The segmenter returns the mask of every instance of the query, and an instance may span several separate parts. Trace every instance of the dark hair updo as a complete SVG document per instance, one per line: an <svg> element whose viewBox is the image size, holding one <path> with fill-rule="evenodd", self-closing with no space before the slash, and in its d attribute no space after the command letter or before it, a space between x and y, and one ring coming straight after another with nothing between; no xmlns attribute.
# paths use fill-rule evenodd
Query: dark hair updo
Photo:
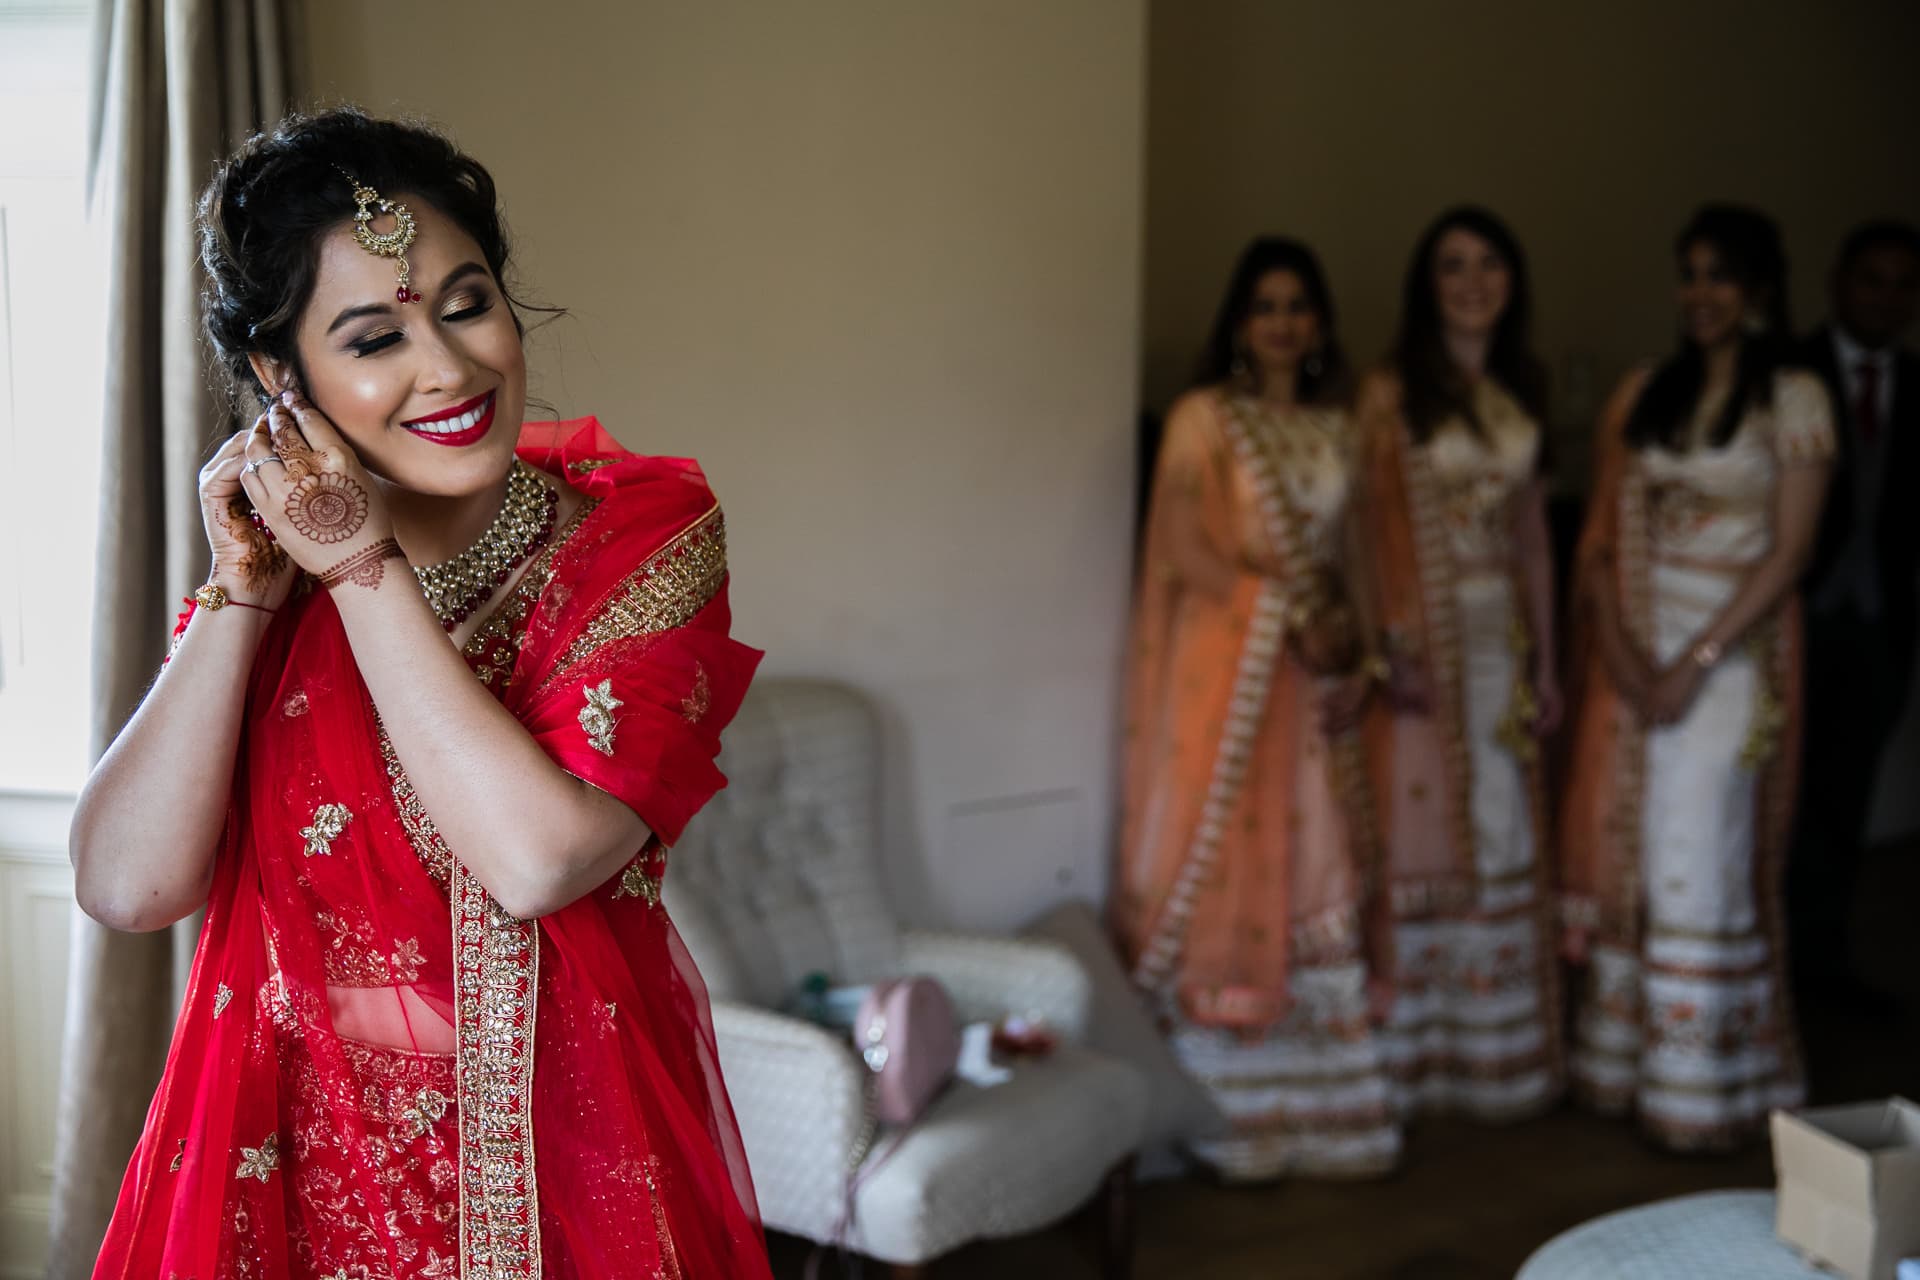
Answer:
<svg viewBox="0 0 1920 1280"><path fill-rule="evenodd" d="M284 363L304 380L296 346L297 325L314 291L320 243L327 232L353 217L355 181L375 189L384 196L428 203L473 238L514 311L534 309L511 295L507 273L511 246L490 173L442 134L419 124L373 118L349 105L309 114L289 114L270 130L256 134L219 166L198 200L197 221L201 259L206 275L202 296L203 326L223 373L232 406L238 414L250 391L263 403L269 396L252 371L248 356L257 353Z"/></svg>

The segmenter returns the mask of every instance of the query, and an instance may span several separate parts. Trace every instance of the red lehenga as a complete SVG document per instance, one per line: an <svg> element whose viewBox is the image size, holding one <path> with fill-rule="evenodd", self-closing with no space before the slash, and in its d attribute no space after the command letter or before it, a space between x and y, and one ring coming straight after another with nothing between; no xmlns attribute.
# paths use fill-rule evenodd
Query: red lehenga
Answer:
<svg viewBox="0 0 1920 1280"><path fill-rule="evenodd" d="M655 835L618 877L568 908L530 923L510 918L460 865L417 800L371 703L329 596L299 591L270 625L251 674L234 793L190 984L165 1069L94 1275L132 1280L519 1280L768 1277L769 1267L737 1129L721 1082L704 987L658 899L667 847L724 781L714 764L721 730L737 710L760 654L730 639L723 519L695 464L627 454L593 420L528 425L519 455L587 498L465 650L470 665L560 766L631 805Z"/></svg>

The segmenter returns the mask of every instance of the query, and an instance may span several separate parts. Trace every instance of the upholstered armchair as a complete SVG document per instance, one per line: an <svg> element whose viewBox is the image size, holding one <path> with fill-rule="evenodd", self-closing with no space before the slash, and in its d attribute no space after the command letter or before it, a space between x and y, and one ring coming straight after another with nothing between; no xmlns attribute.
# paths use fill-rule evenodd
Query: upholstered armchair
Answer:
<svg viewBox="0 0 1920 1280"><path fill-rule="evenodd" d="M864 1068L845 1037L777 1011L809 973L825 972L837 985L924 974L945 985L963 1022L1014 1013L1043 1018L1063 1041L1051 1056L1019 1065L1009 1082L986 1089L956 1081L858 1186L847 1248L893 1265L897 1276L917 1275L921 1265L972 1240L1021 1234L1046 1227L1104 1192L1106 1275L1125 1275L1129 1248L1126 1205L1131 1162L1146 1124L1147 1084L1134 1068L1079 1046L1091 1001L1088 979L1071 954L1054 943L902 929L889 909L882 889L876 835L879 746L873 706L855 690L825 682L766 680L757 685L726 735L722 765L731 783L691 826L674 852L665 891L669 908L710 989L722 1068L738 1118L763 1218L770 1229L825 1242L843 1216L847 1173L864 1120ZM884 1130L873 1149L895 1145Z"/></svg>

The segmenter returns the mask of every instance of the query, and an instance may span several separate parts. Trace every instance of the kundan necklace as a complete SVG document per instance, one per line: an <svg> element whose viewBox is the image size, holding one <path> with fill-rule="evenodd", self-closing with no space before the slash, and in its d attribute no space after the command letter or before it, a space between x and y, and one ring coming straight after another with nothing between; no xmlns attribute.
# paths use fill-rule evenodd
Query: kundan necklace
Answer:
<svg viewBox="0 0 1920 1280"><path fill-rule="evenodd" d="M505 497L499 513L471 547L446 562L414 569L426 599L446 630L452 632L512 577L513 570L551 537L556 518L559 494L534 468L516 458L510 472Z"/></svg>

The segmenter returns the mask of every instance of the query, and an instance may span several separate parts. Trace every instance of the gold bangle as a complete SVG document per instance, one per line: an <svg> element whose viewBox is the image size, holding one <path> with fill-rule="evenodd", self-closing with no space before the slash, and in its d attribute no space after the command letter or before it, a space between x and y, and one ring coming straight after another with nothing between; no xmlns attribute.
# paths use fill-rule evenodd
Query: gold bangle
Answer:
<svg viewBox="0 0 1920 1280"><path fill-rule="evenodd" d="M195 590L194 597L198 608L208 613L217 612L231 605L251 609L271 615L276 610L263 606L231 598L224 588L215 583L210 582Z"/></svg>

